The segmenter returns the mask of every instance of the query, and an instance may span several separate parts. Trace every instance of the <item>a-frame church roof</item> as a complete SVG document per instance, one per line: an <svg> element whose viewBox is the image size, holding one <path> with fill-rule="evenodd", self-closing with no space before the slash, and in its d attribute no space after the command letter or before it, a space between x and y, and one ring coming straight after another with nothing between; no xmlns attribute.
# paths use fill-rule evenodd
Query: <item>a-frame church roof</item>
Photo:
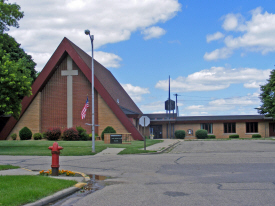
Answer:
<svg viewBox="0 0 275 206"><path fill-rule="evenodd" d="M110 71L103 66L94 59L94 70L95 74L94 79L94 86L95 88L116 116L124 126L132 135L135 139L142 140L143 138L139 131L135 128L131 121L127 116L127 113L124 113L125 109L132 114L135 114L135 116L140 116L143 114L127 93L115 78ZM65 37L60 44L39 75L35 81L32 86L32 95L29 97L24 97L22 101L22 107L21 116L22 116L36 96L45 86L59 64L67 55L69 55L91 83L91 57L77 46ZM17 122L16 118L10 117L10 118L2 130L0 134L0 140L5 140L16 124Z"/></svg>

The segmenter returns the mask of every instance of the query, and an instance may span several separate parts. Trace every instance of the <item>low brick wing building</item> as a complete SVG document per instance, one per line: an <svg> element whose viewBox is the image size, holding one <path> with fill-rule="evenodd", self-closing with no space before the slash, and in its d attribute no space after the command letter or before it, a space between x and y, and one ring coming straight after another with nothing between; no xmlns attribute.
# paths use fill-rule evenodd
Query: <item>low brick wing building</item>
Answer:
<svg viewBox="0 0 275 206"><path fill-rule="evenodd" d="M195 139L195 132L200 129L204 129L208 131L208 134L216 135L216 138L229 138L229 136L234 134L238 134L240 138L251 138L253 134L259 134L263 137L275 137L275 123L272 117L266 117L263 115L234 115L212 116L181 116L177 117L172 115L168 119L168 115L164 113L160 114L143 114L150 118L150 125L146 129L146 135L154 134L154 138L174 138L174 132L177 130L184 130L186 133L186 138Z"/></svg>

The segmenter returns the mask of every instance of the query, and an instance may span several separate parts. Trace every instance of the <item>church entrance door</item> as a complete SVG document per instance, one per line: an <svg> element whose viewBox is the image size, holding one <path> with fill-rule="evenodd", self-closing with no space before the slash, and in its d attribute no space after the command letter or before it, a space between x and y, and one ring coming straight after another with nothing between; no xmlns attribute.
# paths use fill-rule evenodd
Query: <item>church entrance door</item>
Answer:
<svg viewBox="0 0 275 206"><path fill-rule="evenodd" d="M275 123L269 123L269 137L275 137Z"/></svg>
<svg viewBox="0 0 275 206"><path fill-rule="evenodd" d="M151 125L150 127L150 131L153 131L154 139L162 139L162 125Z"/></svg>

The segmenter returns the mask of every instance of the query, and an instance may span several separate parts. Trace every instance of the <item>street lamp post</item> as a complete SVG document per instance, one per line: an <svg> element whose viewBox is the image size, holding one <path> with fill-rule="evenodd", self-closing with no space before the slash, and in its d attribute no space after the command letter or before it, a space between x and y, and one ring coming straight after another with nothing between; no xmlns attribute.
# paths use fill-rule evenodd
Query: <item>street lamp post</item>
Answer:
<svg viewBox="0 0 275 206"><path fill-rule="evenodd" d="M92 60L91 65L92 65L91 80L92 99L92 104L91 102L92 106L92 152L95 152L95 130L94 113L94 63L93 58L94 60L93 53L93 45L94 35L90 35L90 31L89 30L85 30L85 34L88 35L89 35L91 42L91 48L92 48L91 52L92 56Z"/></svg>

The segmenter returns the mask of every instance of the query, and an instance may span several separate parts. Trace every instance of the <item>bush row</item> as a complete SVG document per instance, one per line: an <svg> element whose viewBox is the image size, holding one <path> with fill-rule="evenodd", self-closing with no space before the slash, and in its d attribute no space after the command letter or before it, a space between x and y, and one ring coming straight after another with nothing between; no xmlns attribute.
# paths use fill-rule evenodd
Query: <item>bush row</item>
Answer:
<svg viewBox="0 0 275 206"><path fill-rule="evenodd" d="M19 132L20 141L21 140L30 140L32 137L33 135L34 140L41 140L42 138L55 141L61 138L62 139L66 141L76 141L78 140L85 141L89 139L91 139L92 135L87 134L85 129L84 129L80 126L78 127L77 125L76 129L72 128L65 129L63 132L63 135L61 135L61 129L59 128L51 128L47 129L47 131L41 134L42 133L38 133L32 134L31 130L27 127L23 127ZM16 140L17 136L17 134L13 133L11 136L13 140ZM98 135L96 134L95 134L96 136Z"/></svg>
<svg viewBox="0 0 275 206"><path fill-rule="evenodd" d="M215 135L209 134L208 134L207 130L200 129L195 132L195 136L199 139L215 139L216 137ZM185 131L183 130L179 130L175 131L175 137L178 139L184 139L185 137ZM239 138L239 135L237 134L233 134L228 136L230 137L228 138ZM253 133L252 138L261 138L261 135L259 134L254 134Z"/></svg>
<svg viewBox="0 0 275 206"><path fill-rule="evenodd" d="M66 141L86 141L90 139L92 139L92 134L87 134L86 130L80 126L77 126L76 129L72 128L68 128L63 131L63 135L60 128L51 128L47 129L47 131L41 134L42 133L36 133L33 136L32 134L31 130L27 127L22 128L19 132L19 136L21 140L30 140L32 135L35 141L36 140L40 140L43 138L54 141L59 140L60 138ZM101 134L101 139L104 140L104 134L107 133L116 133L116 132L113 127L109 126L107 126L103 131ZM16 140L17 136L14 132L11 136L13 140ZM96 137L99 134L95 134Z"/></svg>

